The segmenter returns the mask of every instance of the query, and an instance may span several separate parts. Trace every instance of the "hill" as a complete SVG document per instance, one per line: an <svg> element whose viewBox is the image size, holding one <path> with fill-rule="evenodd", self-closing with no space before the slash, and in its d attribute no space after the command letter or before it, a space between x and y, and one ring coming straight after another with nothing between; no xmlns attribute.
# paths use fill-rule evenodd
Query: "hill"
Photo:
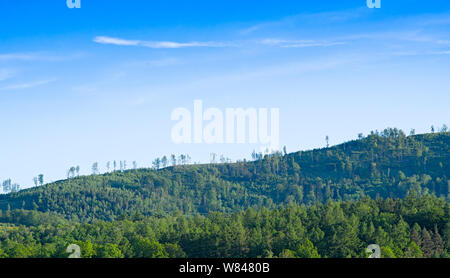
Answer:
<svg viewBox="0 0 450 278"><path fill-rule="evenodd" d="M0 209L4 211L22 209L57 214L67 219L84 222L91 222L95 220L113 221L119 217L141 214L145 216L162 216L179 213L187 215L204 214L211 212L229 213L243 211L249 207L274 209L280 205L293 203L310 205L324 203L330 200L341 201L358 200L366 196L373 198L404 198L410 191L422 196L428 193L450 200L450 182L447 177L450 172L450 132L407 136L401 130L387 129L381 133L373 133L364 138L332 147L288 154L279 154L267 155L255 161L219 164L199 165L180 165L159 170L149 169L142 169L88 176L78 177L6 195L0 196Z"/></svg>

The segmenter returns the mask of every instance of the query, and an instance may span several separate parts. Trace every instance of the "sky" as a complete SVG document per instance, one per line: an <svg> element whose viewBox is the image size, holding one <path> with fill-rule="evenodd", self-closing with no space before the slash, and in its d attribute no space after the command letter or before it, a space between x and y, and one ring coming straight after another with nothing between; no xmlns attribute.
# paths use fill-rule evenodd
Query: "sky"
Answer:
<svg viewBox="0 0 450 278"><path fill-rule="evenodd" d="M81 9L68 9L65 0L39 1L17 0L0 0L0 181L10 178L24 189L33 185L32 178L43 173L47 182L63 179L71 166L80 166L82 174L91 174L91 164L98 161L101 172L106 171L106 161L136 161L140 167L150 167L155 158L173 154L189 154L195 162L209 162L211 152L221 154L232 159L249 159L252 151L264 148L261 144L248 143L240 144L176 144L170 136L176 122L170 117L179 106L194 112L194 100L201 100L205 109L213 107L225 112L227 108L279 108L280 146L286 146L288 152L324 147L326 135L332 145L356 139L358 134L393 127L424 134L433 126L449 125L450 115L450 0L381 0L381 8L369 9L365 0L315 1L229 0L225 1L123 0L81 0Z"/></svg>

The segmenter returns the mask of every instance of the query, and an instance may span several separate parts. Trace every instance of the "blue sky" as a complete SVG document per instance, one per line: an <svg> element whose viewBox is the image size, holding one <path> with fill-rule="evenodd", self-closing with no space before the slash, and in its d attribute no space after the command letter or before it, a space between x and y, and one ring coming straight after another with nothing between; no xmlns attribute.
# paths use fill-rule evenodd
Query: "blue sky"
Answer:
<svg viewBox="0 0 450 278"><path fill-rule="evenodd" d="M137 161L139 166L150 166L153 159L168 154L188 153L197 161L206 162L213 151L234 159L249 158L251 151L260 147L252 144L174 144L171 140L171 130L174 124L170 117L172 110L178 107L192 108L194 99L202 99L205 107L266 107L280 108L280 143L290 151L323 147L328 134L332 145L356 138L358 134L391 127L428 132L431 125L449 124L450 82L450 2L443 0L418 1L383 0L381 9L368 9L365 0L339 1L136 1L81 0L82 9L68 9L64 0L42 1L0 0L0 156L0 180L11 178L25 187L31 186L33 176L43 173L48 181L64 178L68 167L80 165L82 173L89 174L92 162L99 162L102 171L107 161L118 160Z"/></svg>

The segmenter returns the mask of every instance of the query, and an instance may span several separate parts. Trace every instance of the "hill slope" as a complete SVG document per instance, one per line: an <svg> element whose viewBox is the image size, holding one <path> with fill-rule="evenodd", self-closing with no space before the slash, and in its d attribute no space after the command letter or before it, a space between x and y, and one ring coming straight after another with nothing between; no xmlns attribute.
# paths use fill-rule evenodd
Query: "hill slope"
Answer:
<svg viewBox="0 0 450 278"><path fill-rule="evenodd" d="M363 139L328 148L282 155L275 154L256 161L225 164L176 166L160 170L143 169L92 176L79 177L7 195L0 196L0 210L21 209L56 213L71 220L90 221L97 219L111 221L122 215L131 215L137 213L145 215L164 215L179 212L186 214L206 213L216 211L228 213L242 210L248 207L262 207L273 208L278 205L293 202L301 204L311 204L325 202L330 199L337 200L357 200L364 196L388 198L404 198L410 190L422 194L427 192L449 199L450 182L447 177L450 172L450 133L426 134L406 137L402 132L396 129L388 129L380 134L374 133Z"/></svg>

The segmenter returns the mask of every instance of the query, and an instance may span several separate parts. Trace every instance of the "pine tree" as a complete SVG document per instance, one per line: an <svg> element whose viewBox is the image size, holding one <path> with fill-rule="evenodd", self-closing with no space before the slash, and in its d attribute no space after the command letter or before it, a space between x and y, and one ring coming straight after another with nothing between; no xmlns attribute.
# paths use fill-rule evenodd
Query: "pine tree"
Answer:
<svg viewBox="0 0 450 278"><path fill-rule="evenodd" d="M433 240L435 247L435 252L434 256L436 257L440 257L442 254L444 250L444 243L442 238L439 233L437 226L436 224L434 227Z"/></svg>
<svg viewBox="0 0 450 278"><path fill-rule="evenodd" d="M422 231L422 243L421 248L425 257L427 258L431 258L434 254L434 244L432 238L430 234L426 228L423 228Z"/></svg>
<svg viewBox="0 0 450 278"><path fill-rule="evenodd" d="M422 242L421 233L421 229L420 227L416 222L413 226L411 233L411 240L419 246L421 246Z"/></svg>

